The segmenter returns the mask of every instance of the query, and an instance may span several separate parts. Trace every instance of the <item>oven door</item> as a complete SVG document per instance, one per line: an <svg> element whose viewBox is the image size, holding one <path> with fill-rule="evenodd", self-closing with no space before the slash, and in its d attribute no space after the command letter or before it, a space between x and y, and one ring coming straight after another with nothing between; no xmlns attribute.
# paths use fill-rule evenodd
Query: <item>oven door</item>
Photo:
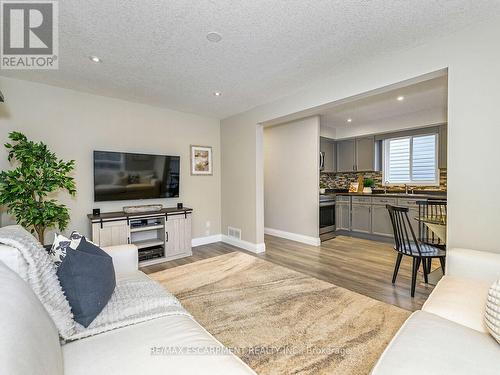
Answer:
<svg viewBox="0 0 500 375"><path fill-rule="evenodd" d="M320 209L319 216L320 228L319 233L322 234L330 232L335 231L336 227L335 218L335 202L325 202L320 204Z"/></svg>

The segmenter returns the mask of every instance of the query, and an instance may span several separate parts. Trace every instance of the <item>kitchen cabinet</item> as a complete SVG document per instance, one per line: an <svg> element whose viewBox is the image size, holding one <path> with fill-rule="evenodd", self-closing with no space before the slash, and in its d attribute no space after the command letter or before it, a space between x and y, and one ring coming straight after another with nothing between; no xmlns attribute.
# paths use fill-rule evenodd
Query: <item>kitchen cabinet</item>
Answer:
<svg viewBox="0 0 500 375"><path fill-rule="evenodd" d="M320 152L324 153L324 167L323 172L331 173L336 171L336 164L335 145L335 141L331 139L323 137L320 137Z"/></svg>
<svg viewBox="0 0 500 375"><path fill-rule="evenodd" d="M418 218L418 206L416 202L419 201L423 201L427 199L405 198L399 198L398 201L398 206L404 207L408 207L409 208L408 215L411 227L412 227L414 232L417 237L418 235L418 228L419 224L418 221L414 218Z"/></svg>
<svg viewBox="0 0 500 375"><path fill-rule="evenodd" d="M355 140L343 140L345 141L340 141L336 143L337 149L337 172L351 172L355 171L355 151L356 145Z"/></svg>
<svg viewBox="0 0 500 375"><path fill-rule="evenodd" d="M384 206L378 206L374 205L372 208L372 233L378 235L390 237L393 237L393 230L389 214L387 208Z"/></svg>
<svg viewBox="0 0 500 375"><path fill-rule="evenodd" d="M339 141L336 143L337 153L337 171L340 172L369 171L374 171L375 153L375 146L374 137L370 136L347 140Z"/></svg>
<svg viewBox="0 0 500 375"><path fill-rule="evenodd" d="M386 206L387 204L409 208L408 216L412 229L417 237L419 222L414 219L418 218L418 208L417 201L424 201L428 198L399 198L387 196L357 196L337 195L336 202L336 220L337 230L343 230L386 237L393 237L393 230L391 221Z"/></svg>
<svg viewBox="0 0 500 375"><path fill-rule="evenodd" d="M389 237L393 237L393 230L392 225L388 211L386 207L387 204L392 205L397 205L397 198L379 197L372 197L372 234Z"/></svg>
<svg viewBox="0 0 500 375"><path fill-rule="evenodd" d="M337 201L336 206L336 230L350 230L350 204L348 199L347 202L341 201Z"/></svg>
<svg viewBox="0 0 500 375"><path fill-rule="evenodd" d="M364 137L362 138L356 138L355 143L356 141L356 164L356 171L374 171L374 159L375 155L374 142L374 137Z"/></svg>
<svg viewBox="0 0 500 375"><path fill-rule="evenodd" d="M439 158L438 163L438 167L441 169L446 169L447 167L447 125L443 125L439 127L438 142L439 146L438 147Z"/></svg>
<svg viewBox="0 0 500 375"><path fill-rule="evenodd" d="M351 230L356 232L367 233L371 233L372 227L372 220L371 213L372 209L371 198L369 197L352 197L351 216Z"/></svg>

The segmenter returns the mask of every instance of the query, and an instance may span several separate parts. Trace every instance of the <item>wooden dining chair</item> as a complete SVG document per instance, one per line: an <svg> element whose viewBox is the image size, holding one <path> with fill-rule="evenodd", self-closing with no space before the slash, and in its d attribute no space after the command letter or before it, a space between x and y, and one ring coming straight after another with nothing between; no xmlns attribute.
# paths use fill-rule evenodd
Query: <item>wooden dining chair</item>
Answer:
<svg viewBox="0 0 500 375"><path fill-rule="evenodd" d="M430 271L427 266L429 265L428 259L439 258L442 267L445 268L445 260L446 252L439 248L429 244L423 243L418 241L409 219L408 213L409 209L405 207L401 207L385 205L389 213L393 229L395 244L394 249L398 252L392 280L393 285L395 283L399 269L403 256L407 256L412 257L412 270L411 293L411 297L414 297L415 293L416 280L420 264L422 264L424 273L424 279L427 284L427 278Z"/></svg>

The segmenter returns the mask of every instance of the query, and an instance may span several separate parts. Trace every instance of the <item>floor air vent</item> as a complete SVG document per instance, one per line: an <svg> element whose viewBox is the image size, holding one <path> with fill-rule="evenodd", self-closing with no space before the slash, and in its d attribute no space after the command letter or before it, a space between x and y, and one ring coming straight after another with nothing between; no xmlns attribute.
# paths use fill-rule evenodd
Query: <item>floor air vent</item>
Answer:
<svg viewBox="0 0 500 375"><path fill-rule="evenodd" d="M241 229L238 228L228 227L228 236L236 239L241 240Z"/></svg>

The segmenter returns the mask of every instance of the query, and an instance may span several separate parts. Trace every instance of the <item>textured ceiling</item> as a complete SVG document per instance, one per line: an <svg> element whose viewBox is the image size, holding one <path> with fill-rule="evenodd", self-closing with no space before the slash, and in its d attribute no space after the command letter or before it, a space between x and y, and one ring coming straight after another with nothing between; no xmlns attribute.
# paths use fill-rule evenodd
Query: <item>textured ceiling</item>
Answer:
<svg viewBox="0 0 500 375"><path fill-rule="evenodd" d="M436 114L440 113L440 118L446 118L448 93L447 86L447 75L404 87L341 104L333 106L327 110L324 110L319 113L322 117L322 125L336 128L341 127L353 127L367 124L381 120L404 116L418 115L421 111L428 111ZM400 96L404 97L403 101L396 100ZM353 121L350 123L346 122L349 117Z"/></svg>
<svg viewBox="0 0 500 375"><path fill-rule="evenodd" d="M214 0L210 1L164 0L65 0L59 2L60 58L58 71L4 71L0 74L190 112L222 118L292 93L325 75L335 73L340 67L424 43L429 40L443 36L500 12L500 1L496 0L291 0ZM212 30L222 34L223 40L216 44L207 41L206 34ZM101 56L103 63L97 64L89 62L88 55ZM222 91L222 97L212 96L214 91Z"/></svg>

